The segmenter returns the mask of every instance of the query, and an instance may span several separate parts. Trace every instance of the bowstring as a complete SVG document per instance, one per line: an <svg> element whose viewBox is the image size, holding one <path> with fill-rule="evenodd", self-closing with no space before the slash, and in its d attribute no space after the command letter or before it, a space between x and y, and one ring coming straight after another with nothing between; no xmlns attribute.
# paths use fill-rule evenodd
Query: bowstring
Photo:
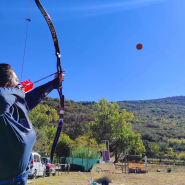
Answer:
<svg viewBox="0 0 185 185"><path fill-rule="evenodd" d="M22 68L21 75L21 80L22 82L23 73L24 63L26 51L27 38L28 34L29 23L31 20L30 19L31 5L31 0L30 0L29 7L29 11L27 19L26 17L27 24L26 33L25 42L23 56ZM29 108L25 99L24 100L24 101L29 113L31 112ZM33 121L34 123L34 118L30 113L30 117Z"/></svg>
<svg viewBox="0 0 185 185"><path fill-rule="evenodd" d="M27 38L28 34L29 22L31 21L30 18L31 4L31 0L30 0L29 9L28 18L26 19L27 23L26 35L25 39L25 43L23 57L22 67L21 76L21 82L22 80L23 73L24 63L26 50Z"/></svg>

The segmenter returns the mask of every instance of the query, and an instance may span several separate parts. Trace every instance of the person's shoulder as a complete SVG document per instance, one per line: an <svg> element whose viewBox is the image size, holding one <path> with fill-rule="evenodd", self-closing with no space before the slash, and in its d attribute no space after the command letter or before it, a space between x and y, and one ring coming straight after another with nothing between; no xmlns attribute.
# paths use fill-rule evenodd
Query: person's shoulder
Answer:
<svg viewBox="0 0 185 185"><path fill-rule="evenodd" d="M0 87L0 115L2 115L4 113L6 105L7 105L7 101L6 90L4 87Z"/></svg>
<svg viewBox="0 0 185 185"><path fill-rule="evenodd" d="M0 97L3 97L7 92L7 88L3 87L0 87Z"/></svg>
<svg viewBox="0 0 185 185"><path fill-rule="evenodd" d="M2 100L2 98L5 99L12 95L17 97L24 98L25 98L25 93L22 91L16 88L12 87L0 87L0 96Z"/></svg>
<svg viewBox="0 0 185 185"><path fill-rule="evenodd" d="M0 96L7 96L8 94L12 94L13 90L12 89L14 88L8 87L0 87Z"/></svg>

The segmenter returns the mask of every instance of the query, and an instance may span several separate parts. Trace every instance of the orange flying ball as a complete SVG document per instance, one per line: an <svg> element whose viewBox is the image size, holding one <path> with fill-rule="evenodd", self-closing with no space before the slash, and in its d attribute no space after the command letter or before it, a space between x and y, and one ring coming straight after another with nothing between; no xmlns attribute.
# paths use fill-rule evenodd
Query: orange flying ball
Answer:
<svg viewBox="0 0 185 185"><path fill-rule="evenodd" d="M139 50L141 50L143 47L144 46L140 43L136 45L136 48Z"/></svg>

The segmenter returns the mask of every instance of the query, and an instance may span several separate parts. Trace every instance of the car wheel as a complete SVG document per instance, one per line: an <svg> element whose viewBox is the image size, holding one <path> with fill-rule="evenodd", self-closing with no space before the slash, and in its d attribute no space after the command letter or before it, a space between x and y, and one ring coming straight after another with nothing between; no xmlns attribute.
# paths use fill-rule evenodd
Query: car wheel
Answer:
<svg viewBox="0 0 185 185"><path fill-rule="evenodd" d="M104 181L103 183L102 181L102 185L109 185L109 183Z"/></svg>
<svg viewBox="0 0 185 185"><path fill-rule="evenodd" d="M47 175L48 177L51 176L51 171L49 171Z"/></svg>
<svg viewBox="0 0 185 185"><path fill-rule="evenodd" d="M56 174L56 169L55 172L54 171L53 176L57 175Z"/></svg>
<svg viewBox="0 0 185 185"><path fill-rule="evenodd" d="M31 178L34 179L36 179L37 175L37 171L35 170Z"/></svg>

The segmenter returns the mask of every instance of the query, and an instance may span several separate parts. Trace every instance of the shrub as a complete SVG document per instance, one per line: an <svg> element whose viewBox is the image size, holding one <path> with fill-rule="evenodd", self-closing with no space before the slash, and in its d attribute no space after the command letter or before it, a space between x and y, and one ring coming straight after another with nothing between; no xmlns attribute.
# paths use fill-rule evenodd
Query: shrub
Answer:
<svg viewBox="0 0 185 185"><path fill-rule="evenodd" d="M170 173L171 172L171 168L167 168L167 173Z"/></svg>
<svg viewBox="0 0 185 185"><path fill-rule="evenodd" d="M114 155L114 153L112 152L110 152L110 157L113 157Z"/></svg>
<svg viewBox="0 0 185 185"><path fill-rule="evenodd" d="M96 150L95 150L90 149L88 150L88 147L78 147L78 148L72 151L72 153L71 157L76 158L87 158L88 151L89 151L89 159L90 158L100 158L101 157L100 153Z"/></svg>

